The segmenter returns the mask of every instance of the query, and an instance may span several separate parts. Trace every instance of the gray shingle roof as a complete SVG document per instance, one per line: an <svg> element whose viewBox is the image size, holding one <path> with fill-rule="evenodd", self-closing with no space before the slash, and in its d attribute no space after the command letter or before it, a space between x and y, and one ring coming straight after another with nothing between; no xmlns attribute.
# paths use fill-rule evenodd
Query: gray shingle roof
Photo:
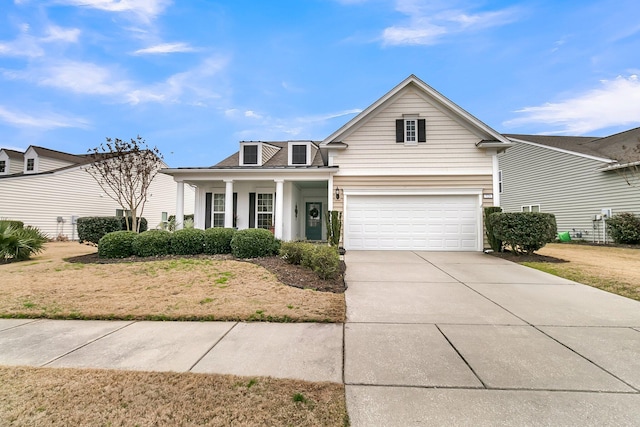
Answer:
<svg viewBox="0 0 640 427"><path fill-rule="evenodd" d="M261 166L239 166L240 162L239 161L240 151L237 152L228 157L211 167L211 169L242 168L252 169L261 168L282 168L284 167L291 168L320 167L325 166L319 149L317 147L318 142L314 141L310 141L315 145L312 145L311 154L313 158L310 166L292 166L288 165L288 153L289 141L254 141L264 144L268 144L280 148L280 150ZM253 141L245 141L248 142L255 142Z"/></svg>
<svg viewBox="0 0 640 427"><path fill-rule="evenodd" d="M582 154L615 160L621 163L628 163L640 160L640 127L604 137L560 136L537 135L505 134L508 138L523 140L547 146L566 150Z"/></svg>

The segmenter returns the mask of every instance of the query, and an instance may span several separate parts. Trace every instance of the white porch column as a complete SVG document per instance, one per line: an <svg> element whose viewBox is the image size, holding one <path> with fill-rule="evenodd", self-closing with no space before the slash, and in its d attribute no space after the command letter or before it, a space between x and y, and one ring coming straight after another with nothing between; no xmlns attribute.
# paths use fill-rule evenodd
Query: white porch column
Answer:
<svg viewBox="0 0 640 427"><path fill-rule="evenodd" d="M233 180L225 180L225 219L224 224L225 228L233 228Z"/></svg>
<svg viewBox="0 0 640 427"><path fill-rule="evenodd" d="M281 239L283 235L283 231L284 203L284 180L275 180L276 185L275 206L275 211L274 215L275 219L275 224L274 233L276 238Z"/></svg>
<svg viewBox="0 0 640 427"><path fill-rule="evenodd" d="M328 194L327 204L327 208L328 212L333 210L333 205L334 201L335 193L333 186L333 175L330 175L328 181L328 190L327 194Z"/></svg>
<svg viewBox="0 0 640 427"><path fill-rule="evenodd" d="M175 226L176 230L182 229L184 226L184 182L178 180L177 184L176 207L176 214L175 219L176 223Z"/></svg>

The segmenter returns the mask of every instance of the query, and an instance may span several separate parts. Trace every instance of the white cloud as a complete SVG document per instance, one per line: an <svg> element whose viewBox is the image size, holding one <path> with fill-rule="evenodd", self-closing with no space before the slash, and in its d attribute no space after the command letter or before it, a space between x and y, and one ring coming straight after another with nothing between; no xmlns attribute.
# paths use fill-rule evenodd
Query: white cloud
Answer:
<svg viewBox="0 0 640 427"><path fill-rule="evenodd" d="M183 52L192 52L197 50L185 43L178 42L176 43L165 43L152 46L142 49L137 50L132 53L135 55L158 54L178 53Z"/></svg>
<svg viewBox="0 0 640 427"><path fill-rule="evenodd" d="M45 112L37 116L32 115L21 112L10 110L0 105L0 120L16 127L25 128L38 128L43 129L66 128L84 128L88 127L88 121L81 118L71 116L67 116L57 113Z"/></svg>
<svg viewBox="0 0 640 427"><path fill-rule="evenodd" d="M58 0L56 3L74 6L92 8L110 12L132 14L138 17L145 22L150 22L163 12L171 2L170 0Z"/></svg>
<svg viewBox="0 0 640 427"><path fill-rule="evenodd" d="M263 116L259 114L258 114L251 110L247 110L246 112L245 110L244 116L248 118L261 119Z"/></svg>
<svg viewBox="0 0 640 427"><path fill-rule="evenodd" d="M27 23L20 26L21 34L12 41L0 42L0 55L9 56L28 57L33 58L45 55L45 50L42 45L49 43L77 43L81 32L78 28L65 28L53 25L48 26L45 30L45 35L39 37L30 34L30 27Z"/></svg>
<svg viewBox="0 0 640 427"><path fill-rule="evenodd" d="M540 106L526 107L515 112L522 114L521 117L502 123L508 127L515 127L528 124L545 124L551 128L543 133L568 134L574 134L579 135L613 126L640 124L640 82L637 75L626 77L620 76L613 80L601 80L601 87L559 102L549 103Z"/></svg>
<svg viewBox="0 0 640 427"><path fill-rule="evenodd" d="M414 0L398 0L396 4L396 10L409 16L409 20L406 24L392 26L385 29L382 34L383 45L432 45L441 42L444 36L469 31L474 31L504 25L515 21L518 12L514 7L501 10L473 13L459 9L446 9L444 5L437 2L418 3Z"/></svg>

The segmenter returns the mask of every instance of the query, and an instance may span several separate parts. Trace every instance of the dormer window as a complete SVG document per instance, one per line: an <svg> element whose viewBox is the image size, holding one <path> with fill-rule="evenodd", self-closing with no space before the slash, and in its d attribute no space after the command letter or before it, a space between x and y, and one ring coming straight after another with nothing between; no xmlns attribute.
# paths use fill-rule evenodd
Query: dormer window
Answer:
<svg viewBox="0 0 640 427"><path fill-rule="evenodd" d="M35 159L31 158L26 160L26 170L27 172L31 172L35 170Z"/></svg>
<svg viewBox="0 0 640 427"><path fill-rule="evenodd" d="M396 119L396 143L403 143L407 145L414 145L420 142L426 142L426 120L418 118L418 115L404 115L402 119Z"/></svg>
<svg viewBox="0 0 640 427"><path fill-rule="evenodd" d="M307 165L307 145L292 145L292 159L291 163L295 165Z"/></svg>
<svg viewBox="0 0 640 427"><path fill-rule="evenodd" d="M6 172L6 161L4 160L0 160L0 174L2 174Z"/></svg>
<svg viewBox="0 0 640 427"><path fill-rule="evenodd" d="M310 165L311 161L311 143L309 140L308 142L290 141L288 149L288 164L291 166L298 165Z"/></svg>
<svg viewBox="0 0 640 427"><path fill-rule="evenodd" d="M255 166L260 164L259 159L260 155L259 144L242 144L241 154L240 165L251 165Z"/></svg>

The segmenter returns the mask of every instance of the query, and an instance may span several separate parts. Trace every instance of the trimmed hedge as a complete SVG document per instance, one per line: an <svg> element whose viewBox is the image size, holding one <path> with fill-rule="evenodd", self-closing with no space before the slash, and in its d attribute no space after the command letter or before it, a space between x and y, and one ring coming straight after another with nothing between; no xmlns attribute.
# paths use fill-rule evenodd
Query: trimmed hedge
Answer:
<svg viewBox="0 0 640 427"><path fill-rule="evenodd" d="M632 213L622 213L616 214L606 221L607 231L616 244L640 244L640 218Z"/></svg>
<svg viewBox="0 0 640 427"><path fill-rule="evenodd" d="M170 245L172 253L178 255L193 255L202 254L204 250L204 231L200 229L188 228L190 229L183 229L173 232L171 235Z"/></svg>
<svg viewBox="0 0 640 427"><path fill-rule="evenodd" d="M238 230L234 235L231 241L231 246L232 254L238 258L252 258L268 256L277 254L280 248L280 242L275 239L273 233L265 229L258 228L256 229L248 229Z"/></svg>
<svg viewBox="0 0 640 427"><path fill-rule="evenodd" d="M306 242L283 242L280 249L280 256L286 261L292 264L299 265L312 270L323 280L334 278L340 271L340 261L337 247L333 246L318 245Z"/></svg>
<svg viewBox="0 0 640 427"><path fill-rule="evenodd" d="M98 256L104 258L125 258L133 255L132 245L134 240L138 233L131 231L120 230L109 233L103 236L98 243Z"/></svg>
<svg viewBox="0 0 640 427"><path fill-rule="evenodd" d="M489 216L494 213L502 212L502 207L493 206L491 207L484 207L484 215L485 233L489 244L491 249L495 252L503 252L503 242L494 235L492 223L488 221Z"/></svg>
<svg viewBox="0 0 640 427"><path fill-rule="evenodd" d="M534 212L519 212L505 213L501 212L491 214L488 218L488 222L493 229L493 233L496 238L501 240L504 244L510 246L512 251L517 254L532 253L549 243L555 240L557 232L557 226L554 214Z"/></svg>
<svg viewBox="0 0 640 427"><path fill-rule="evenodd" d="M80 242L90 242L98 244L99 240L106 234L116 231L127 230L126 220L125 217L105 216L103 217L82 217L77 219L77 229ZM143 232L147 230L147 220L143 217L139 218L140 224L140 232ZM128 220L132 220L130 216Z"/></svg>
<svg viewBox="0 0 640 427"><path fill-rule="evenodd" d="M171 233L163 230L150 230L143 232L136 235L132 243L132 248L133 254L140 257L161 256L170 254L170 247Z"/></svg>
<svg viewBox="0 0 640 427"><path fill-rule="evenodd" d="M232 228L210 228L204 231L204 254L230 254L232 251L231 246L231 242L236 230Z"/></svg>
<svg viewBox="0 0 640 427"><path fill-rule="evenodd" d="M138 218L139 226L139 234L148 230L148 223L145 217L140 217ZM128 230L127 227L127 218L128 220L130 225L132 225L132 217L118 217L121 221L121 230ZM131 231L135 231L137 230L133 230Z"/></svg>

